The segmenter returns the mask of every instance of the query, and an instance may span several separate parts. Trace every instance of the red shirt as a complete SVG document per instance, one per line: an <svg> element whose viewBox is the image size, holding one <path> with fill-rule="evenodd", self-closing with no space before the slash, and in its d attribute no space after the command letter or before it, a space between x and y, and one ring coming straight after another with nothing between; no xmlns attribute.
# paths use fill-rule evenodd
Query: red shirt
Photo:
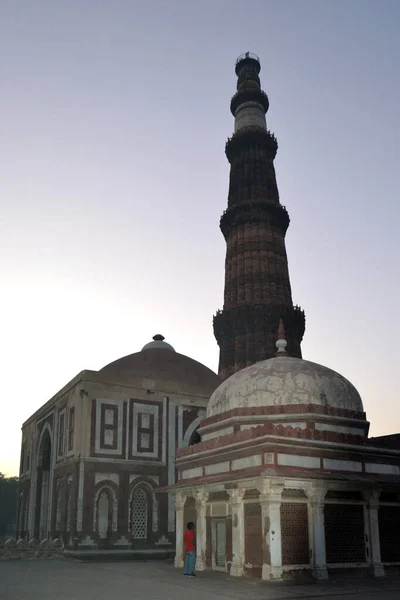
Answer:
<svg viewBox="0 0 400 600"><path fill-rule="evenodd" d="M184 534L185 550L187 552L194 552L195 550L195 541L196 537L194 531L192 530L187 529Z"/></svg>

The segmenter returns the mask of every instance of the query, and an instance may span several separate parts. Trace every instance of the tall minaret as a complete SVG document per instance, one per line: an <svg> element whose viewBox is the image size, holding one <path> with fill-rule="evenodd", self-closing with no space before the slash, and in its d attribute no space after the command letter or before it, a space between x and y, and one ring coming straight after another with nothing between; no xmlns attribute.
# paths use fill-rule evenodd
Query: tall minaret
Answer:
<svg viewBox="0 0 400 600"><path fill-rule="evenodd" d="M258 361L275 356L276 352L275 342L281 318L284 325L288 355L301 358L301 343L305 328L305 313L298 307L293 307L285 243L285 235L290 221L286 208L280 204L273 160L277 151L277 142L275 136L267 130L265 115L269 106L268 96L261 90L259 77L260 67L259 59L255 54L247 53L238 58L235 70L237 77L237 92L231 100L231 111L235 119L234 135L226 143L226 155L231 166L228 201L228 207L221 218L220 227L227 244L225 268L224 308L214 316L214 333L220 349L219 375L224 378L241 369Z"/></svg>

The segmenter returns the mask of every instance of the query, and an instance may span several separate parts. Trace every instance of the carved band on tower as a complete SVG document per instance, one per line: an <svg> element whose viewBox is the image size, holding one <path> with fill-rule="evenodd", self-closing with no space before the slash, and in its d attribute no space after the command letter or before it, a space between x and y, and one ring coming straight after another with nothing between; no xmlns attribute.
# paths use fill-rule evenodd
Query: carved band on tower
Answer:
<svg viewBox="0 0 400 600"><path fill-rule="evenodd" d="M274 160L278 147L276 137L267 130L266 115L269 105L268 96L261 90L259 74L261 68L259 58L249 52L238 58L235 70L237 77L237 92L231 100L231 111L235 119L234 135L226 143L226 155L231 166L228 201L228 207L221 217L220 227L226 241L224 307L214 317L214 334L220 349L219 374L224 378L241 369L256 362L275 356L276 350L275 345L280 319L284 322L288 355L301 358L301 343L305 329L305 315L301 308L293 305L285 244L285 236L290 220L285 207L280 204L274 166Z"/></svg>

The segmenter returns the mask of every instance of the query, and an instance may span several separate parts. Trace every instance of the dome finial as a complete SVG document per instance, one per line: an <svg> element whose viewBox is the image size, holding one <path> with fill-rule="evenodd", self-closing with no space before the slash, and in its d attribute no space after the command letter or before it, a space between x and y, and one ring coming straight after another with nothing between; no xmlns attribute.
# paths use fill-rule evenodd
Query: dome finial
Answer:
<svg viewBox="0 0 400 600"><path fill-rule="evenodd" d="M155 334L157 335L154 335L152 339L155 341L164 341L165 337L164 336L160 334Z"/></svg>
<svg viewBox="0 0 400 600"><path fill-rule="evenodd" d="M145 350L168 350L173 351L175 352L174 348L169 344L166 342L164 336L160 334L157 334L153 336L152 341L143 346L142 351Z"/></svg>
<svg viewBox="0 0 400 600"><path fill-rule="evenodd" d="M287 356L286 348L287 346L287 342L285 338L285 331L283 321L281 317L280 319L278 331L278 339L276 342L277 352L277 356Z"/></svg>

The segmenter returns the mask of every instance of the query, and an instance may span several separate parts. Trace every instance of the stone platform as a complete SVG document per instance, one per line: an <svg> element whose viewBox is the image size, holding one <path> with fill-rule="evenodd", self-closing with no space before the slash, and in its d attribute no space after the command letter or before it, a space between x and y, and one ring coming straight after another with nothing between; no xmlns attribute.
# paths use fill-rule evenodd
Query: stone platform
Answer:
<svg viewBox="0 0 400 600"><path fill-rule="evenodd" d="M0 600L108 600L113 597L122 600L188 600L275 600L320 599L328 597L334 600L341 600L348 597L353 600L397 600L400 596L400 576L398 572L389 573L387 577L378 580L368 577L339 574L332 576L330 580L321 582L263 582L247 579L236 579L224 573L209 572L199 573L196 578L186 578L167 561L94 563L56 558L50 560L13 560L0 562Z"/></svg>
<svg viewBox="0 0 400 600"><path fill-rule="evenodd" d="M175 554L175 550L160 549L120 550L91 550L87 549L81 550L70 550L64 549L63 556L68 559L77 559L81 561L102 562L127 561L137 560L141 561L158 560L168 560L173 561Z"/></svg>

